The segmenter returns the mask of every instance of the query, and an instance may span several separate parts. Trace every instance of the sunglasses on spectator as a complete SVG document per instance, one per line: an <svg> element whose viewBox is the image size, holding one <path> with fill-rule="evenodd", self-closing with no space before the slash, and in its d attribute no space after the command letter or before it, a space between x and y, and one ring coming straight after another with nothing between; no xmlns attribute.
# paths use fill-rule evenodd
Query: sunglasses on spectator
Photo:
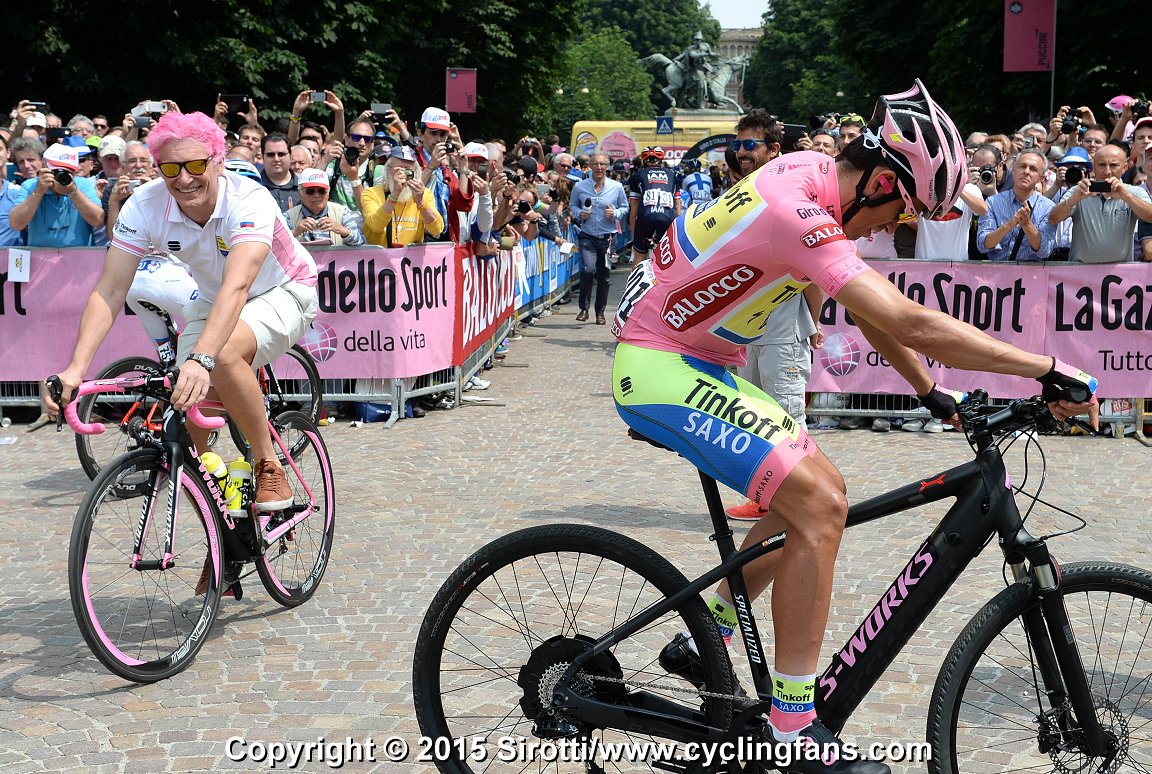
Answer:
<svg viewBox="0 0 1152 774"><path fill-rule="evenodd" d="M266 152L263 154L265 157L278 158L285 157L290 154L287 152Z"/></svg>
<svg viewBox="0 0 1152 774"><path fill-rule="evenodd" d="M167 178L171 179L179 176L181 169L186 170L190 175L197 176L204 174L207 168L209 162L208 158L178 162L165 162L158 165L162 175Z"/></svg>
<svg viewBox="0 0 1152 774"><path fill-rule="evenodd" d="M838 123L842 125L847 122L854 122L864 124L866 123L862 116L858 114L848 114L841 117Z"/></svg>
<svg viewBox="0 0 1152 774"><path fill-rule="evenodd" d="M108 124L95 123L94 126L97 129L106 129L108 128Z"/></svg>
<svg viewBox="0 0 1152 774"><path fill-rule="evenodd" d="M558 166L566 168L571 168L572 166L571 164L562 162L558 162L557 165Z"/></svg>
<svg viewBox="0 0 1152 774"><path fill-rule="evenodd" d="M372 135L365 135L350 133L347 136L350 141L356 143L364 143L373 142L376 138Z"/></svg>
<svg viewBox="0 0 1152 774"><path fill-rule="evenodd" d="M320 195L326 193L328 189L321 187L310 187L302 189L302 191L305 195Z"/></svg>
<svg viewBox="0 0 1152 774"><path fill-rule="evenodd" d="M733 152L738 151L742 149L747 152L751 152L755 151L757 145L762 144L768 144L768 140L744 139L742 140L739 139L730 141L730 147Z"/></svg>

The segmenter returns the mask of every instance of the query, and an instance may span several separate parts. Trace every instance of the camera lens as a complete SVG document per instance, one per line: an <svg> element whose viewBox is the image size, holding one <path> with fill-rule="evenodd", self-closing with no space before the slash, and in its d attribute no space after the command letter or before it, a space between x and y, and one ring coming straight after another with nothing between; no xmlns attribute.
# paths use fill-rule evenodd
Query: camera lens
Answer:
<svg viewBox="0 0 1152 774"><path fill-rule="evenodd" d="M1085 170L1078 166L1069 166L1065 173L1065 181L1070 185L1076 185L1085 177Z"/></svg>
<svg viewBox="0 0 1152 774"><path fill-rule="evenodd" d="M527 214L531 209L530 203L524 200L520 200L517 205L518 212L522 214Z"/></svg>
<svg viewBox="0 0 1152 774"><path fill-rule="evenodd" d="M64 187L71 185L73 181L73 174L67 170L61 169L54 169L52 172L53 177L58 184Z"/></svg>
<svg viewBox="0 0 1152 774"><path fill-rule="evenodd" d="M348 164L355 165L359 159L359 149L353 146L349 146L344 149L344 157Z"/></svg>
<svg viewBox="0 0 1152 774"><path fill-rule="evenodd" d="M1074 118L1065 118L1061 125L1061 134L1069 134L1076 130L1077 122Z"/></svg>
<svg viewBox="0 0 1152 774"><path fill-rule="evenodd" d="M995 167L990 164L985 164L980 168L979 175L979 180L982 185L990 185L995 182L996 176Z"/></svg>

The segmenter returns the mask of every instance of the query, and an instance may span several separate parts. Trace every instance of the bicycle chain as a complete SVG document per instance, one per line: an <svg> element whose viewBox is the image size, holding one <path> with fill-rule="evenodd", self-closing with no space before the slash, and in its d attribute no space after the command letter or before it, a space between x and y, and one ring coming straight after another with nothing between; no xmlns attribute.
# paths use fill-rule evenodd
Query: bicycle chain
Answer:
<svg viewBox="0 0 1152 774"><path fill-rule="evenodd" d="M663 691L693 695L704 698L712 698L725 699L731 701L743 701L750 697L704 691L699 689L688 689L661 685L659 690ZM595 675L585 675L593 680L625 685L637 688L649 688L652 684L638 681Z"/></svg>

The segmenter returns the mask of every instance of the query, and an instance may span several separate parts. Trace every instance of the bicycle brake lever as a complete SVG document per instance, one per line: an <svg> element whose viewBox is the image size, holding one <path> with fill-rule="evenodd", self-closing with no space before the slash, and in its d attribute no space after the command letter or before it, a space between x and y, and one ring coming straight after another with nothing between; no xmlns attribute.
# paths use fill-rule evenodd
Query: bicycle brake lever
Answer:
<svg viewBox="0 0 1152 774"><path fill-rule="evenodd" d="M56 430L59 434L62 430L64 416L63 385L58 375L53 374L44 381L49 390L50 395L57 406Z"/></svg>
<svg viewBox="0 0 1152 774"><path fill-rule="evenodd" d="M1093 428L1089 423L1078 417L1070 417L1064 421L1067 424L1081 429L1091 436L1107 437L1107 433L1103 431Z"/></svg>

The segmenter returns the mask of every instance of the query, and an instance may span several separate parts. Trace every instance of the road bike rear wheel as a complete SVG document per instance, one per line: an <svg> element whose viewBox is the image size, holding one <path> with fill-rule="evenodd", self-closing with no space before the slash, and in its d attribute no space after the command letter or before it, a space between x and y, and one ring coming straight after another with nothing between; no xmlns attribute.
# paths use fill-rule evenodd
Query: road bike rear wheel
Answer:
<svg viewBox="0 0 1152 774"><path fill-rule="evenodd" d="M140 449L107 465L90 487L77 513L69 548L69 588L73 611L84 639L100 662L118 676L137 682L153 682L170 677L188 666L204 643L218 611L222 570L220 530L208 491L196 472L188 465L180 478L173 562L166 570L158 568L164 546L167 501L172 485L172 474L160 451ZM148 490L152 493L151 517L143 536L141 562L132 568L134 541ZM206 594L195 593L208 557L211 561Z"/></svg>
<svg viewBox="0 0 1152 774"><path fill-rule="evenodd" d="M1015 584L994 597L970 622L953 645L937 680L928 715L928 740L934 753L928 769L934 774L1000 774L1011 771L1048 772L1145 772L1152 770L1152 738L1147 730L1152 707L1152 574L1131 566L1093 562L1066 565L1062 571L1062 589L1071 627L1101 725L1119 739L1120 752L1108 767L1085 753L1076 732L1077 722L1070 707L1052 709L1048 701L1023 624L1022 614L1040 604L1032 583Z"/></svg>
<svg viewBox="0 0 1152 774"><path fill-rule="evenodd" d="M120 428L126 417L129 422L144 422L155 408L155 421L160 421L163 406L158 407L155 399L128 394L103 393L86 395L78 400L77 413L81 422L105 424L105 432L97 435L76 434L75 439L78 457L82 467L90 479L95 479L103 467L122 454L139 448L139 443ZM161 364L156 360L141 356L133 356L114 361L97 374L96 379L110 379L137 374L156 376L163 373Z"/></svg>
<svg viewBox="0 0 1152 774"><path fill-rule="evenodd" d="M300 345L296 344L283 355L271 364L274 375L279 388L278 392L269 388L270 407L269 412L271 416L277 416L286 411L300 411L316 424L319 420L323 397L322 384L314 358Z"/></svg>
<svg viewBox="0 0 1152 774"><path fill-rule="evenodd" d="M333 475L327 450L316 426L301 412L284 412L272 423L291 454L299 475L278 448L278 455L294 495L294 506L273 515L269 527L274 527L299 509L308 507L310 489L315 502L315 510L288 533L268 546L256 564L257 571L266 590L279 603L286 606L296 606L308 600L315 592L322 578L330 557L334 534L335 507Z"/></svg>
<svg viewBox="0 0 1152 774"><path fill-rule="evenodd" d="M417 640L413 670L414 703L421 732L430 739L442 772L585 772L584 762L548 759L547 742L534 736L533 727L541 709L551 704L552 690L568 663L604 633L688 585L685 576L652 549L624 536L590 526L561 524L531 528L502 537L479 550L450 575L430 605ZM574 681L578 690L602 700L626 703L648 697L698 714L697 719L714 727L726 729L731 719L732 703L718 697L702 696L685 681L664 671L657 660L663 646L687 629L699 644L706 691L730 695L731 666L716 626L703 601L694 595L678 608L593 659ZM686 753L674 740L654 740L632 730L586 728L584 737L596 743L671 741L676 755ZM651 753L644 759L597 763L611 770L663 770ZM499 761L499 744L523 753ZM487 754L483 761L474 757L477 747ZM700 770L694 763L685 770Z"/></svg>

